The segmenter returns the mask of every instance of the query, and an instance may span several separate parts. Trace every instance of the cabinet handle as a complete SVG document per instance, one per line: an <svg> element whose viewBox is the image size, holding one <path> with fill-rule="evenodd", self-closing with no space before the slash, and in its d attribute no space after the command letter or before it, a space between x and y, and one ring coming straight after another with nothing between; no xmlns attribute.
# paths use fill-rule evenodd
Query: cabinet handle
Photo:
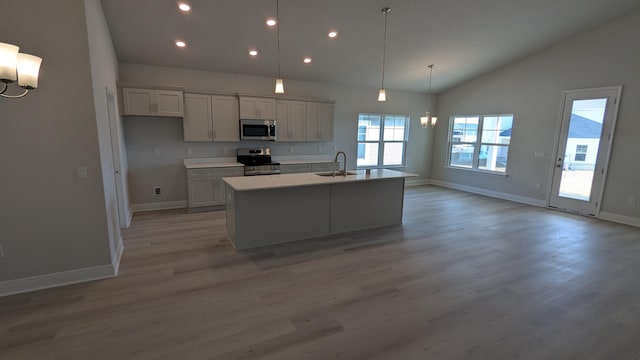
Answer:
<svg viewBox="0 0 640 360"><path fill-rule="evenodd" d="M153 103L149 103L148 107L149 113L153 114Z"/></svg>

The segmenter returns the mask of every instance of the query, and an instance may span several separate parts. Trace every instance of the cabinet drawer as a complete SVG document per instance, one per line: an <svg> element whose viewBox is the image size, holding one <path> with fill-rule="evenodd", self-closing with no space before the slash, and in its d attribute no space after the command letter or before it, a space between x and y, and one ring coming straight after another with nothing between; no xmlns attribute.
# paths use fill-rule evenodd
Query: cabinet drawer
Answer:
<svg viewBox="0 0 640 360"><path fill-rule="evenodd" d="M221 177L229 177L244 176L244 169L242 168L227 168L223 169L218 169L218 175Z"/></svg>
<svg viewBox="0 0 640 360"><path fill-rule="evenodd" d="M281 172L282 174L299 173L311 172L311 164L290 164L286 165L282 165L280 166Z"/></svg>
<svg viewBox="0 0 640 360"><path fill-rule="evenodd" d="M312 171L312 172L316 172L331 171L338 169L337 168L338 163L332 162L330 163L315 163L311 165Z"/></svg>
<svg viewBox="0 0 640 360"><path fill-rule="evenodd" d="M196 178L213 177L217 176L217 170L215 169L189 169L187 172L187 176L190 178Z"/></svg>

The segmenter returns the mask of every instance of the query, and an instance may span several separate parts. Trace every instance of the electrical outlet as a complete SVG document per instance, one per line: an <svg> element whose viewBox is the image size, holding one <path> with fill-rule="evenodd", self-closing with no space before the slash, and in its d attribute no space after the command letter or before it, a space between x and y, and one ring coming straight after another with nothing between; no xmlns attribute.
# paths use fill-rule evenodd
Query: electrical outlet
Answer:
<svg viewBox="0 0 640 360"><path fill-rule="evenodd" d="M0 259L4 258L4 252L2 247L0 244Z"/></svg>
<svg viewBox="0 0 640 360"><path fill-rule="evenodd" d="M154 147L154 150L153 151L155 156L159 156L160 154L160 148L158 147Z"/></svg>
<svg viewBox="0 0 640 360"><path fill-rule="evenodd" d="M228 154L229 152L229 148L228 147L224 147L223 152L224 150L224 154Z"/></svg>
<svg viewBox="0 0 640 360"><path fill-rule="evenodd" d="M154 196L161 196L162 194L162 188L159 186L155 186L154 189Z"/></svg>
<svg viewBox="0 0 640 360"><path fill-rule="evenodd" d="M539 184L536 184L536 188L537 190L541 190L541 184L537 183Z"/></svg>
<svg viewBox="0 0 640 360"><path fill-rule="evenodd" d="M633 196L628 198L628 204L631 205L636 205L637 203L637 197Z"/></svg>
<svg viewBox="0 0 640 360"><path fill-rule="evenodd" d="M192 155L193 153L193 149L190 147L187 148L187 153L188 155Z"/></svg>
<svg viewBox="0 0 640 360"><path fill-rule="evenodd" d="M290 145L289 148L289 152L292 153L294 152L294 148L293 145Z"/></svg>

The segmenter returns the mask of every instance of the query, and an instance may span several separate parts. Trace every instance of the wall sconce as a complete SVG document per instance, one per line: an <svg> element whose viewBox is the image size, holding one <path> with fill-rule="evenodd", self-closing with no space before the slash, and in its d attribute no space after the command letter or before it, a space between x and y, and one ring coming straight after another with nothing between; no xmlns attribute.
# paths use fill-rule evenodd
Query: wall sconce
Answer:
<svg viewBox="0 0 640 360"><path fill-rule="evenodd" d="M19 47L14 45L0 42L0 82L4 83L0 90L0 96L7 98L20 98L26 95L29 90L38 88L38 78L40 65L43 60L39 57L23 53L19 53ZM23 93L18 95L9 95L5 94L9 84L17 81L19 86L25 89Z"/></svg>

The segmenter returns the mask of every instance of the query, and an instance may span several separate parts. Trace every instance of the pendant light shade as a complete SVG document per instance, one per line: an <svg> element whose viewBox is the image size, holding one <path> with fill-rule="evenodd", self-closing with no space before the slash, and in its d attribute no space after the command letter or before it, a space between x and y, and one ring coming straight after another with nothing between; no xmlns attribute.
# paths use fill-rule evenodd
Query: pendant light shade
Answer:
<svg viewBox="0 0 640 360"><path fill-rule="evenodd" d="M420 118L421 125L425 128L429 126L433 127L436 125L437 121L437 117L435 116L431 116L430 112L431 111L427 110L425 116L424 116ZM429 84L428 93L431 94L431 86L432 74L434 65L433 64L428 66L430 70L429 80Z"/></svg>
<svg viewBox="0 0 640 360"><path fill-rule="evenodd" d="M385 102L386 100L386 92L384 88L381 88L379 91L378 97L377 101L381 102Z"/></svg>
<svg viewBox="0 0 640 360"><path fill-rule="evenodd" d="M279 79L276 79L275 88L275 93L278 94L284 94L284 88L283 81L281 78L277 78Z"/></svg>
<svg viewBox="0 0 640 360"><path fill-rule="evenodd" d="M387 15L392 10L388 7L384 7L381 11L384 15L385 19L384 26L383 52L382 73L382 77L381 88L380 88L377 101L380 102L386 102L386 92L384 86L385 71L386 55L386 51L387 29Z"/></svg>

